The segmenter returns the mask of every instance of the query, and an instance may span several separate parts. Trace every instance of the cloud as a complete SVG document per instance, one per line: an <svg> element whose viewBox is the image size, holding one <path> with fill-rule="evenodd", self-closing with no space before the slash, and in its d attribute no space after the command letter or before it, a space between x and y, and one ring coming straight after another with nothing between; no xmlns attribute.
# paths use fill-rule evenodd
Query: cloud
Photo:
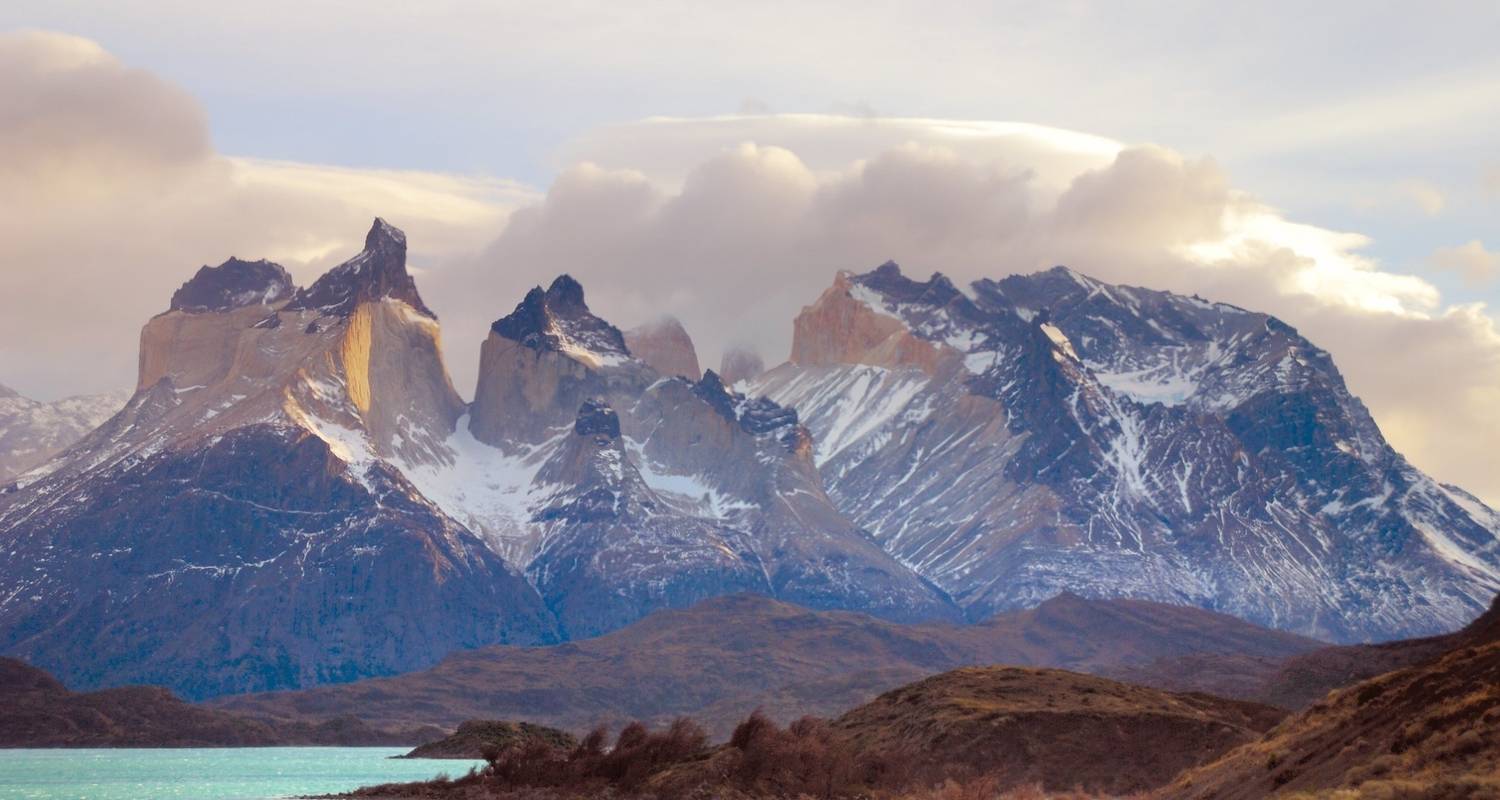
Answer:
<svg viewBox="0 0 1500 800"><path fill-rule="evenodd" d="M1365 210L1371 210L1383 208L1402 208L1414 210L1428 217L1437 217L1447 208L1447 197L1440 188L1428 181L1416 179L1406 180L1363 194L1356 199L1355 206Z"/></svg>
<svg viewBox="0 0 1500 800"><path fill-rule="evenodd" d="M1487 195L1493 198L1500 198L1500 165L1493 165L1482 170L1480 178L1480 185Z"/></svg>
<svg viewBox="0 0 1500 800"><path fill-rule="evenodd" d="M1485 287L1500 277L1500 253L1488 251L1480 240L1473 240L1460 246L1438 248L1429 259L1429 263L1436 269L1458 273L1468 285L1475 287Z"/></svg>
<svg viewBox="0 0 1500 800"><path fill-rule="evenodd" d="M480 246L502 226L507 209L534 196L515 184L428 173L364 170L229 158L214 151L203 111L190 95L150 74L127 67L90 40L48 32L0 34L0 198L13 198L0 222L0 359L7 383L38 396L133 386L136 330L151 315L163 309L172 290L201 265L236 255L279 259L304 281L357 250L371 217L378 213L407 228L417 249L414 261L431 263Z"/></svg>
<svg viewBox="0 0 1500 800"><path fill-rule="evenodd" d="M945 149L961 158L975 162L1023 165L1034 174L1037 185L1058 192L1082 170L1108 165L1122 148L1122 144L1104 137L1021 122L888 117L874 118L827 114L787 114L746 114L696 118L654 117L639 121L605 126L584 134L560 147L559 160L564 166L587 162L607 168L635 170L664 185L679 185L689 170L745 140L794 152L809 170L818 173L845 171L852 161L868 158L912 142Z"/></svg>
<svg viewBox="0 0 1500 800"><path fill-rule="evenodd" d="M511 308L527 287L568 271L583 281L595 310L624 326L667 312L682 318L708 364L731 342L753 341L772 364L789 350L792 317L826 287L837 269L865 270L892 258L916 276L940 270L959 281L1027 272L1062 262L1105 280L1198 294L1279 315L1333 353L1354 391L1363 397L1395 445L1437 476L1500 499L1500 477L1486 466L1500 439L1490 417L1500 390L1500 334L1481 306L1446 306L1437 288L1419 276L1393 272L1364 254L1369 237L1295 222L1233 186L1216 162L1152 146L1129 146L1030 127L916 120L859 120L781 116L654 121L593 133L569 149L580 158L599 156L564 170L542 201L513 215L507 229L484 253L436 272L428 285L448 328L449 359L461 388L471 384L479 337L453 333L476 331Z"/></svg>

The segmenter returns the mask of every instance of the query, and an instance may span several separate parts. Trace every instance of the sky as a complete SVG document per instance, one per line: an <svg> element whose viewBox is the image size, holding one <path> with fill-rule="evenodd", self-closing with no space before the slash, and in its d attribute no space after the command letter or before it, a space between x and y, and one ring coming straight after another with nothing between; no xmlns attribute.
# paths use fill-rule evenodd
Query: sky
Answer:
<svg viewBox="0 0 1500 800"><path fill-rule="evenodd" d="M353 253L374 214L406 228L421 290L443 319L449 367L467 394L486 323L510 310L529 286L567 270L583 281L593 305L623 328L666 312L681 317L710 365L726 345L750 343L773 364L786 356L792 317L843 269L865 270L891 257L918 276L995 277L1064 263L1105 280L1197 293L1281 316L1330 352L1394 444L1426 470L1499 501L1500 383L1500 47L1500 3L1462 3L1133 3L603 3L93 2L10 0L0 7L0 381L39 399L132 386L138 328L197 267L234 256L280 260L304 283Z"/></svg>

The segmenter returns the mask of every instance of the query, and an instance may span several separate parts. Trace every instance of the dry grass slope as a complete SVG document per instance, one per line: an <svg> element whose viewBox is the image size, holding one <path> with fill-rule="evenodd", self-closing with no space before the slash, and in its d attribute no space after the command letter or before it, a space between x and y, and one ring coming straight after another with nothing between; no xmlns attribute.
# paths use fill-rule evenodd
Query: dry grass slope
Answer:
<svg viewBox="0 0 1500 800"><path fill-rule="evenodd" d="M1419 798L1500 798L1500 601L1483 617L1453 638L1454 648L1432 660L1339 690L1276 728L1266 738L1233 751L1219 761L1185 774L1164 794L1173 798L1257 798L1278 794L1326 797Z"/></svg>

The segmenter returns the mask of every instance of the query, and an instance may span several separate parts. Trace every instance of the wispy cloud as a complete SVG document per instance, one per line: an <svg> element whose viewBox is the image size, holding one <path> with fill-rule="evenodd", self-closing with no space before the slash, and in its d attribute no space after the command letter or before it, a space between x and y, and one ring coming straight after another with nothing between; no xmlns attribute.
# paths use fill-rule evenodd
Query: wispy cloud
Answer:
<svg viewBox="0 0 1500 800"><path fill-rule="evenodd" d="M1470 285L1478 287L1488 286L1500 278L1500 252L1487 250L1480 240L1472 240L1462 245L1439 248L1430 257L1429 262L1435 269L1457 273Z"/></svg>

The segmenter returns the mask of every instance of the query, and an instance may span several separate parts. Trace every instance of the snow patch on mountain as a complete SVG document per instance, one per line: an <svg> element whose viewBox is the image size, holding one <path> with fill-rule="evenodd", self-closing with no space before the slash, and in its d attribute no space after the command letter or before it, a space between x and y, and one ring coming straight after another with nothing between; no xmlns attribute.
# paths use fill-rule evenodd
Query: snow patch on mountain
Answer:
<svg viewBox="0 0 1500 800"><path fill-rule="evenodd" d="M412 484L445 513L466 526L511 564L524 565L534 550L536 543L531 525L534 512L556 488L538 484L536 478L542 466L570 431L558 430L545 443L535 446L520 444L512 454L473 438L466 413L444 445L448 459L446 463L410 464L397 459L393 461Z"/></svg>
<svg viewBox="0 0 1500 800"><path fill-rule="evenodd" d="M754 510L758 507L755 503L722 490L711 481L710 477L702 474L682 474L653 462L641 443L627 437L625 443L632 464L650 489L667 500L672 501L676 511L726 521L738 512Z"/></svg>

